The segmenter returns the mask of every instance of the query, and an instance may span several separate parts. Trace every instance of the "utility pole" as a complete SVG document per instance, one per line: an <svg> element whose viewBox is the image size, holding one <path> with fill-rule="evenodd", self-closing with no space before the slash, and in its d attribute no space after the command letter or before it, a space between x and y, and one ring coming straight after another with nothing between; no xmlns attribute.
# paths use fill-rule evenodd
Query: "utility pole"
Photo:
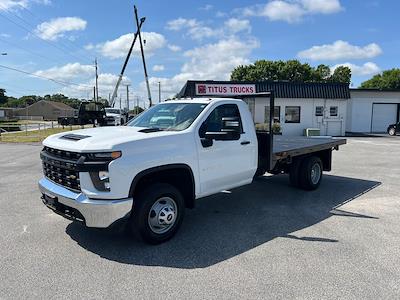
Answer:
<svg viewBox="0 0 400 300"><path fill-rule="evenodd" d="M158 89L159 95L159 99L158 103L161 103L161 82L158 82Z"/></svg>
<svg viewBox="0 0 400 300"><path fill-rule="evenodd" d="M129 84L126 84L126 90L127 104L127 112L129 115Z"/></svg>
<svg viewBox="0 0 400 300"><path fill-rule="evenodd" d="M145 78L147 88L149 103L150 108L152 106L152 102L150 88L149 84L148 77L147 69L145 60L143 44L141 36L140 26L139 21L138 14L136 6L134 6L134 10L137 28L140 30L138 30L138 34L140 45L141 53L143 65Z"/></svg>
<svg viewBox="0 0 400 300"><path fill-rule="evenodd" d="M96 99L96 88L94 85L93 90L93 101L97 100Z"/></svg>
<svg viewBox="0 0 400 300"><path fill-rule="evenodd" d="M96 78L95 79L96 84L96 88L95 99L97 103L98 101L98 71L97 58L96 56L95 63L95 71L96 75L95 73Z"/></svg>

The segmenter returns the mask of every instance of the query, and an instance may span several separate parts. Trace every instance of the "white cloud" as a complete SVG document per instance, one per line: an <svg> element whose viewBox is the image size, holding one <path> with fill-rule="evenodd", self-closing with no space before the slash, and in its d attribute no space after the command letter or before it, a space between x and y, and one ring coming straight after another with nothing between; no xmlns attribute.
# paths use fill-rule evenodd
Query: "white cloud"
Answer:
<svg viewBox="0 0 400 300"><path fill-rule="evenodd" d="M90 43L86 45L85 44L84 49L89 50L93 50L95 47L96 46L91 43Z"/></svg>
<svg viewBox="0 0 400 300"><path fill-rule="evenodd" d="M35 30L36 34L40 36L43 40L50 40L54 41L63 36L65 32L75 31L79 30L83 30L87 27L87 22L81 18L75 17L64 17L60 18L53 19L48 22L44 22L38 25Z"/></svg>
<svg viewBox="0 0 400 300"><path fill-rule="evenodd" d="M171 44L169 46L168 44L168 48L172 51L175 52L177 52L181 51L181 47L176 45Z"/></svg>
<svg viewBox="0 0 400 300"><path fill-rule="evenodd" d="M91 99L93 92L93 88L95 85L95 78L85 82L78 86L74 85L62 88L61 92L66 95L72 97L86 98ZM98 77L99 95L101 97L108 99L109 94L113 92L119 76L113 74L107 73L100 73ZM122 85L131 83L131 80L127 77L124 76L121 83ZM121 92L121 89L118 91Z"/></svg>
<svg viewBox="0 0 400 300"><path fill-rule="evenodd" d="M231 37L217 42L204 45L185 52L184 55L188 61L182 66L180 73L171 78L155 77L150 77L150 86L154 88L155 93L157 84L160 81L162 86L162 91L170 96L178 92L187 80L228 80L233 69L239 65L246 64L250 62L248 58L252 50L259 47L259 42L253 39L243 40L233 37ZM144 82L142 84L142 91L145 87Z"/></svg>
<svg viewBox="0 0 400 300"><path fill-rule="evenodd" d="M134 35L133 33L129 33L121 36L119 38L96 45L96 48L100 51L103 56L113 59L122 58L126 56L131 45ZM152 56L156 50L162 48L166 45L166 40L164 36L158 33L152 32L141 32L142 39L146 41L145 46L144 44L146 56ZM137 55L140 54L140 47L138 41L133 49L133 53Z"/></svg>
<svg viewBox="0 0 400 300"><path fill-rule="evenodd" d="M11 35L6 33L2 33L1 32L0 37L5 38L10 38L11 36Z"/></svg>
<svg viewBox="0 0 400 300"><path fill-rule="evenodd" d="M383 53L382 49L376 43L372 43L363 47L352 45L345 41L339 40L331 44L327 44L319 46L314 46L309 49L299 52L298 55L299 58L314 60L328 60L351 59L361 59L372 58L377 56Z"/></svg>
<svg viewBox="0 0 400 300"><path fill-rule="evenodd" d="M341 5L339 0L300 0L301 3L307 12L313 13L330 14L339 12L343 9Z"/></svg>
<svg viewBox="0 0 400 300"><path fill-rule="evenodd" d="M209 4L206 4L205 6L198 8L201 10L207 11L212 10L214 6Z"/></svg>
<svg viewBox="0 0 400 300"><path fill-rule="evenodd" d="M381 69L375 63L371 62L368 62L360 66L350 63L337 64L330 69L333 71L338 67L341 66L345 66L350 68L352 72L352 75L360 76L373 75L377 74L381 72Z"/></svg>
<svg viewBox="0 0 400 300"><path fill-rule="evenodd" d="M235 18L231 18L228 20L224 22L226 28L233 33L236 33L242 31L250 32L251 30L251 26L249 20L244 20Z"/></svg>
<svg viewBox="0 0 400 300"><path fill-rule="evenodd" d="M175 19L168 22L166 28L170 30L177 31L188 28L191 28L199 25L196 19L192 19L178 18L179 19Z"/></svg>
<svg viewBox="0 0 400 300"><path fill-rule="evenodd" d="M42 4L47 5L51 3L51 1L49 0L0 0L0 11L18 10L24 8L26 8L30 5L35 3L38 4Z"/></svg>
<svg viewBox="0 0 400 300"><path fill-rule="evenodd" d="M71 63L65 65L61 67L54 67L44 70L35 71L34 75L42 76L58 80L69 80L74 78L78 78L87 75L94 75L96 69L91 65L83 65L79 63Z"/></svg>
<svg viewBox="0 0 400 300"><path fill-rule="evenodd" d="M289 23L293 23L301 21L305 15L320 14L330 14L339 12L343 9L339 0L274 0L262 5L257 5L244 8L241 12L246 16L256 16L265 17L271 21L284 21Z"/></svg>
<svg viewBox="0 0 400 300"><path fill-rule="evenodd" d="M248 20L233 18L230 19L225 22L223 27L215 28L208 26L204 25L204 22L201 22L195 19L189 19L179 18L168 22L166 28L175 31L179 31L186 30L186 36L192 39L197 41L201 41L205 39L216 38L223 38L241 31L245 31L250 32L251 30L250 22Z"/></svg>
<svg viewBox="0 0 400 300"><path fill-rule="evenodd" d="M213 29L207 26L196 26L189 29L188 34L192 39L196 40L201 41L205 38L208 38L221 36L222 32L220 29Z"/></svg>
<svg viewBox="0 0 400 300"><path fill-rule="evenodd" d="M156 72L162 71L166 70L165 69L164 65L154 65L152 69L152 70Z"/></svg>
<svg viewBox="0 0 400 300"><path fill-rule="evenodd" d="M217 37L221 35L222 31L218 29L213 29L209 27L204 25L203 22L200 22L195 19L177 18L179 19L172 20L168 22L166 28L173 31L178 31L187 30L187 34L191 39L200 41L206 38Z"/></svg>

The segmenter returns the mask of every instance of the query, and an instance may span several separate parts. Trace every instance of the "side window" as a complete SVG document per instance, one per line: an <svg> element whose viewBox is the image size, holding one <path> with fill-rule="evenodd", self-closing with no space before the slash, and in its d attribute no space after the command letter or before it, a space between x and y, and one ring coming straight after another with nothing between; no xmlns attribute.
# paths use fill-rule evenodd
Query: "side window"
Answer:
<svg viewBox="0 0 400 300"><path fill-rule="evenodd" d="M206 120L201 126L199 130L199 134L200 138L204 138L206 132L220 132L222 128L222 118L227 117L235 117L239 118L241 124L242 124L239 110L236 104L225 104L217 107L213 110ZM242 133L244 128L241 128Z"/></svg>
<svg viewBox="0 0 400 300"><path fill-rule="evenodd" d="M300 123L300 113L301 109L300 106L286 106L285 109L285 123Z"/></svg>
<svg viewBox="0 0 400 300"><path fill-rule="evenodd" d="M334 117L338 116L338 107L336 106L331 106L330 109L330 116L336 116Z"/></svg>
<svg viewBox="0 0 400 300"><path fill-rule="evenodd" d="M315 116L323 116L324 108L323 106L316 106L315 112Z"/></svg>

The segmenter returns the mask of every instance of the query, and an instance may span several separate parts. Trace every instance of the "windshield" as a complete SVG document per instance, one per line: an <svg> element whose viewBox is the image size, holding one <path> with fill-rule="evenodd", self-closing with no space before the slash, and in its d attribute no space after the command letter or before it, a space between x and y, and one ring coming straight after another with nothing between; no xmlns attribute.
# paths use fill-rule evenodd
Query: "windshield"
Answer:
<svg viewBox="0 0 400 300"><path fill-rule="evenodd" d="M120 110L119 109L107 108L105 109L106 113L120 114Z"/></svg>
<svg viewBox="0 0 400 300"><path fill-rule="evenodd" d="M127 126L137 127L152 128L162 130L169 130L178 131L183 130L189 127L201 112L205 108L207 104L201 103L169 103L157 105L152 107L135 118L128 123Z"/></svg>

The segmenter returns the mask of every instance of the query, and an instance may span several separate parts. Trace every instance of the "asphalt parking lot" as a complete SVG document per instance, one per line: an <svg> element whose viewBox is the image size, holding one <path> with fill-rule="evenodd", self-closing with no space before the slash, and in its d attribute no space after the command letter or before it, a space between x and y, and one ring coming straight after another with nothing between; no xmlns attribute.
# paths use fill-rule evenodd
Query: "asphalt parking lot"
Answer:
<svg viewBox="0 0 400 300"><path fill-rule="evenodd" d="M339 152L334 152L333 171L325 176L319 190L312 192L300 191L288 186L287 176L265 177L245 187L199 200L195 210L188 210L181 230L173 240L158 246L149 246L127 238L121 229L105 230L86 229L51 212L41 202L37 182L41 176L41 166L39 158L40 145L24 145L0 144L0 299L43 298L161 298L165 299L182 298L280 298L319 299L323 298L370 299L399 299L400 292L400 137L377 137L373 138L350 138Z"/></svg>

